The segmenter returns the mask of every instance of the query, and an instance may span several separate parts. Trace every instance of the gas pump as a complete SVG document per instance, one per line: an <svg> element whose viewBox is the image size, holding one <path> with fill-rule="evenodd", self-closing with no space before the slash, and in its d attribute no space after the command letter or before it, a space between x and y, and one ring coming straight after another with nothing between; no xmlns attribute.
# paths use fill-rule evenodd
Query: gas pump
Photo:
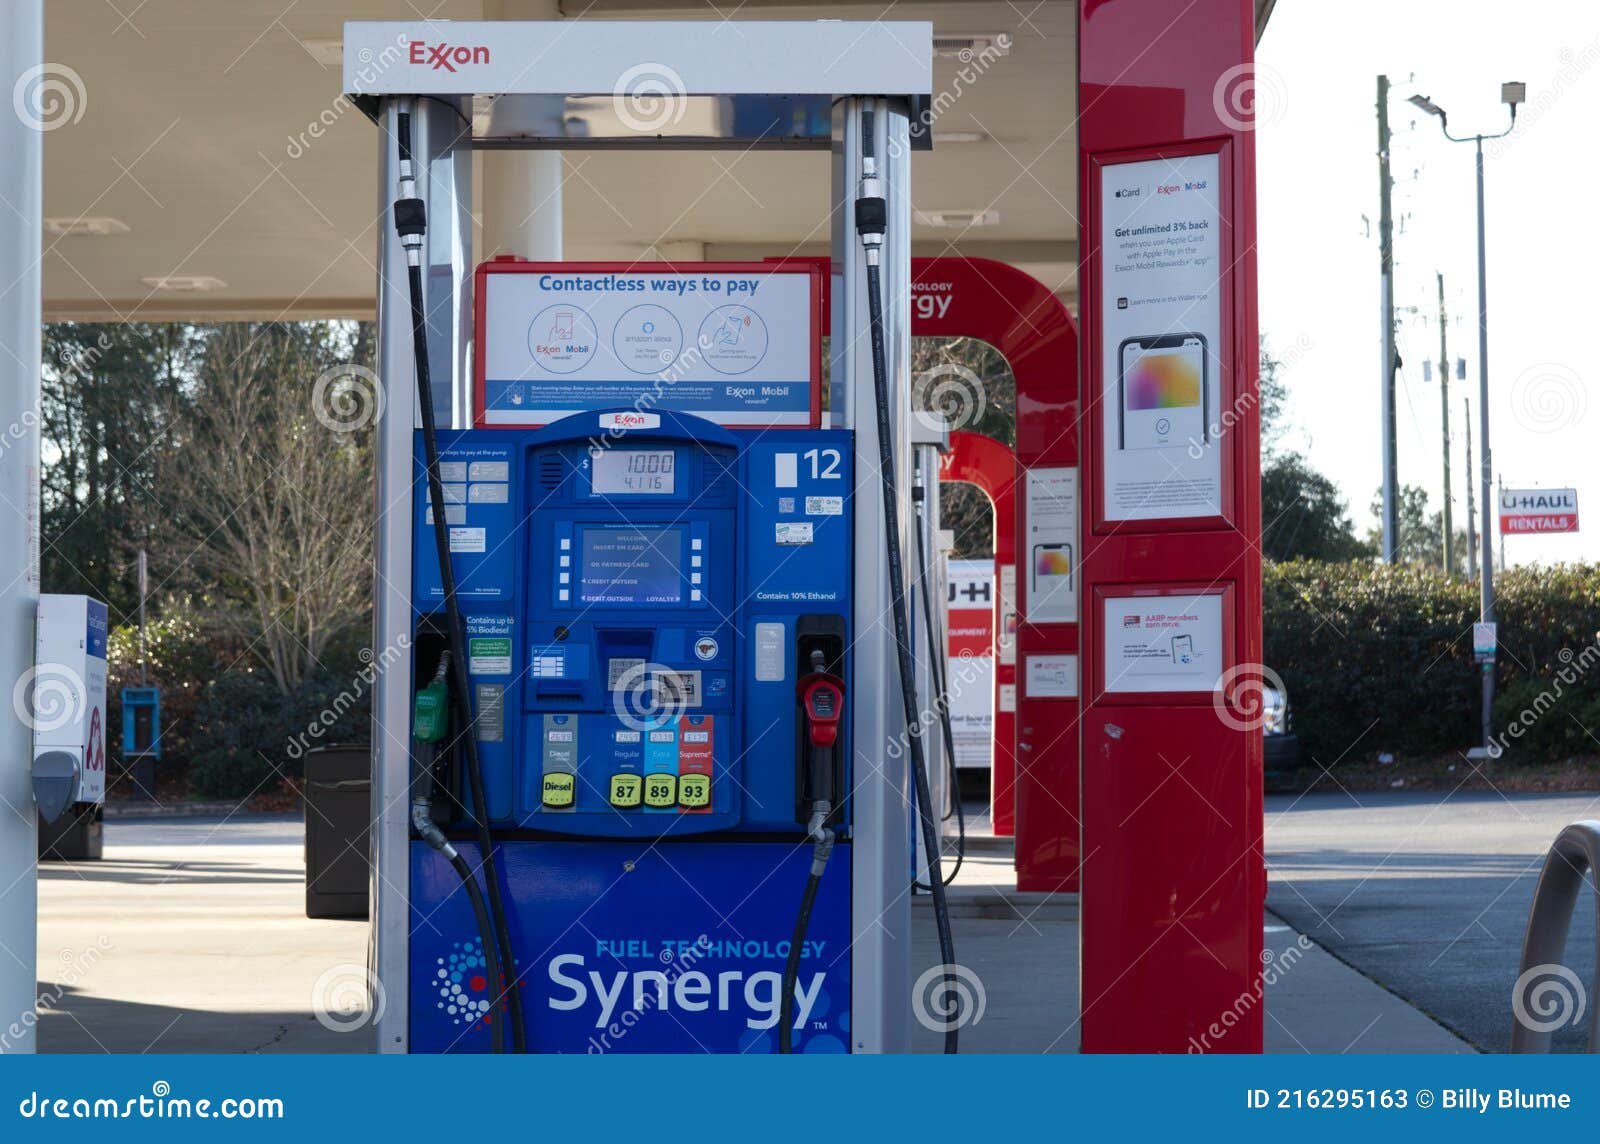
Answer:
<svg viewBox="0 0 1600 1144"><path fill-rule="evenodd" d="M939 811L941 847L946 826L954 820L956 835L953 862L943 876L945 886L953 882L965 860L966 825L957 767L952 716L952 699L946 669L948 633L945 625L948 557L942 540L949 534L940 528L940 486L941 458L951 447L949 426L941 413L919 411L914 420L912 500L915 512L914 539L917 615L920 622L919 693L928 697L928 712L938 723L938 735L930 735L930 788L932 805ZM919 846L915 886L920 890L931 890L927 875L925 844Z"/></svg>
<svg viewBox="0 0 1600 1144"><path fill-rule="evenodd" d="M384 160L399 189L382 263L403 293L380 298L380 367L390 400L379 438L379 502L410 504L380 537L379 639L410 641L411 682L385 681L375 700L375 971L385 994L378 1047L393 1051L895 1051L908 1047L910 1006L907 806L915 790L947 973L953 963L913 675L902 548L912 537L908 492L909 162L911 116L930 90L931 29L927 24L744 23L740 60L705 54L696 23L450 24L454 42L486 45L445 76L402 59L358 86L360 63L394 40L425 41L435 25L353 24L346 27L347 84L394 141ZM822 272L812 265L486 262L473 273L458 212L468 146L584 145L577 139L472 140L451 118L477 94L558 96L610 90L644 43L742 148L783 124L782 143L834 150L836 213L831 427L820 423ZM589 137L596 145L662 145L659 136ZM394 416L416 392L417 425L394 425ZM473 313L471 332L437 315Z"/></svg>

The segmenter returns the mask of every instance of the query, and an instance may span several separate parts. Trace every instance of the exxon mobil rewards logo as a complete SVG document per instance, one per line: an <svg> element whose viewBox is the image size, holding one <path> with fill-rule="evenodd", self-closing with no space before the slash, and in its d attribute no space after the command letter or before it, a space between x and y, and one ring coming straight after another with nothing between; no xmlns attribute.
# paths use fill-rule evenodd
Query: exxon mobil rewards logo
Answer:
<svg viewBox="0 0 1600 1144"><path fill-rule="evenodd" d="M427 65L434 70L457 71L458 66L490 63L490 48L485 45L470 46L449 44L444 42L433 44L422 41L409 41L409 63L417 65Z"/></svg>

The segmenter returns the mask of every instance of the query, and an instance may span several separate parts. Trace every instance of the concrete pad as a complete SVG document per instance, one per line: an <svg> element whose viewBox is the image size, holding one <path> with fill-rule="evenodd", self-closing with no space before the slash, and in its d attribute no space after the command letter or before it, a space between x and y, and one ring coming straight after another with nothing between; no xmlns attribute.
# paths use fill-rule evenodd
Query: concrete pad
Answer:
<svg viewBox="0 0 1600 1144"><path fill-rule="evenodd" d="M38 1041L42 1052L365 1052L370 1048L369 1032L338 1033L322 1026L313 1015L319 1000L339 1017L365 989L367 926L363 921L312 920L305 918L302 823L293 816L118 820L106 822L104 858L98 862L40 864L38 972L43 1009Z"/></svg>
<svg viewBox="0 0 1600 1144"><path fill-rule="evenodd" d="M957 963L972 972L960 974L968 1012L981 1012L977 1022L961 1029L962 1052L1078 1052L1078 904L1076 895L1016 892L1011 856L987 851L969 854L948 893ZM1272 958L1265 958L1265 1051L1276 1053L1471 1053L1473 1047L1373 981L1338 960L1270 914L1264 937ZM942 980L932 968L940 965L930 897L919 894L914 903L913 976L928 973L928 987L937 991ZM914 1029L914 1052L942 1052L942 1030L919 1023ZM982 993L981 1007L970 1000Z"/></svg>
<svg viewBox="0 0 1600 1144"><path fill-rule="evenodd" d="M1269 912L1264 936L1267 968L1265 1050L1272 1053L1473 1053L1475 1048L1395 994L1350 967Z"/></svg>
<svg viewBox="0 0 1600 1144"><path fill-rule="evenodd" d="M315 1019L319 1005L343 1020L364 993L368 927L361 921L309 920L304 915L302 824L292 815L108 821L104 861L41 867L39 967L45 1010L38 1039L44 1052L364 1052L370 1050L370 1031L336 1032ZM982 1015L960 1032L964 1053L1078 1051L1078 903L1075 894L1018 894L1006 840L995 840L969 854L948 894L965 1011ZM1472 1048L1392 994L1270 916L1266 937L1277 970L1266 991L1269 1052L1463 1052ZM939 962L929 895L913 898L913 977L926 976L914 1005L927 1021L913 1026L915 1052L938 1052Z"/></svg>

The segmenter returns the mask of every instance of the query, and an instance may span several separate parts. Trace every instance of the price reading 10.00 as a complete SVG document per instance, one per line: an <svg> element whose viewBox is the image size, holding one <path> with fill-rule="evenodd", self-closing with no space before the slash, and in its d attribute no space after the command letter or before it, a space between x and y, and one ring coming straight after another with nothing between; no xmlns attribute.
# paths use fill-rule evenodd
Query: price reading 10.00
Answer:
<svg viewBox="0 0 1600 1144"><path fill-rule="evenodd" d="M592 490L597 495L673 494L675 490L675 450L596 450L591 453L592 469Z"/></svg>

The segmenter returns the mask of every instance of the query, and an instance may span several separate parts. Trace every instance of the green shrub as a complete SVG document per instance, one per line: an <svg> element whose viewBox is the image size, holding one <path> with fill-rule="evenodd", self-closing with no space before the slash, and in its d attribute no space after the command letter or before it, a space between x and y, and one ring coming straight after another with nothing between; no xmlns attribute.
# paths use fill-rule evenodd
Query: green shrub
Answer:
<svg viewBox="0 0 1600 1144"><path fill-rule="evenodd" d="M182 767L188 755L195 713L208 683L238 660L243 650L234 640L216 636L195 620L196 610L188 601L171 601L162 615L150 617L146 625L144 665L141 671L137 623L114 628L108 639L108 754L114 765L122 763L122 729L121 692L124 687L152 686L161 688L161 769L169 772Z"/></svg>
<svg viewBox="0 0 1600 1144"><path fill-rule="evenodd" d="M1281 675L1291 696L1296 728L1307 751L1326 766L1343 756L1368 757L1379 751L1432 756L1464 750L1480 741L1480 670L1473 662L1472 625L1480 613L1477 585L1412 566L1298 561L1264 566L1264 630L1266 664ZM1537 716L1521 738L1507 741L1511 761L1600 752L1600 701L1600 650L1589 653L1600 629L1600 565L1513 568L1496 579L1500 650L1494 723L1497 736L1537 702ZM1575 677L1542 701L1565 667Z"/></svg>
<svg viewBox="0 0 1600 1144"><path fill-rule="evenodd" d="M357 673L341 677L329 672L317 676L296 693L284 696L269 676L259 670L236 668L210 684L196 714L189 773L193 793L208 798L239 798L276 791L281 780L302 778L304 753L320 745L365 740L370 736L370 690Z"/></svg>
<svg viewBox="0 0 1600 1144"><path fill-rule="evenodd" d="M279 777L300 778L304 753L320 744L369 738L370 686L355 636L339 642L324 658L324 669L296 694L284 696L239 640L199 621L203 610L177 600L146 624L146 679L141 679L137 625L118 627L110 635L108 682L109 748L113 760L120 760L121 688L128 686L159 686L162 690L162 775L186 774L193 794L211 798L234 798L277 789ZM318 733L307 732L315 720Z"/></svg>

